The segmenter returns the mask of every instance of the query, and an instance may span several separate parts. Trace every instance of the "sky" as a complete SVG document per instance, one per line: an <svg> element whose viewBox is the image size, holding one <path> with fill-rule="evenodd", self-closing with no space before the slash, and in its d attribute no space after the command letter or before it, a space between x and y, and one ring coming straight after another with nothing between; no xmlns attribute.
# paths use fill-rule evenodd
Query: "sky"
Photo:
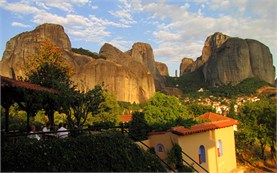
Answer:
<svg viewBox="0 0 277 173"><path fill-rule="evenodd" d="M195 59L201 55L202 49L205 41L208 36L218 32L234 37L239 37L244 39L248 38L257 40L268 46L273 56L273 64L277 68L277 33L276 18L277 0L9 0L0 0L0 58L2 57L7 41L18 34L35 29L39 25L45 23L52 23L59 24L63 26L70 39L72 47L88 49L93 52L98 52L104 43L109 43L116 47L122 51L130 50L135 42L143 42L151 45L154 52L155 61L162 62L167 65L171 76L175 76L175 70L178 70L178 75L181 61L184 57Z"/></svg>

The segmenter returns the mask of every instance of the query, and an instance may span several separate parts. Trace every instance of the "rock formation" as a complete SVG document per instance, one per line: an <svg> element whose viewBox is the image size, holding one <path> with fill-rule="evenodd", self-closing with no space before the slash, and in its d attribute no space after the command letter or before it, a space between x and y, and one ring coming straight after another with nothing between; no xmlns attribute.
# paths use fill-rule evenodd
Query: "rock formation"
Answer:
<svg viewBox="0 0 277 173"><path fill-rule="evenodd" d="M154 77L156 90L160 91L161 90L165 87L165 79L162 77L157 68L156 65L154 58L153 50L151 46L149 44L145 43L138 42L134 44L133 43L132 49L124 53L132 57L134 60L143 64L150 70L150 72L152 75Z"/></svg>
<svg viewBox="0 0 277 173"><path fill-rule="evenodd" d="M184 75L184 74L192 72L192 64L194 63L193 59L189 58L183 58L181 63L180 66L180 76Z"/></svg>
<svg viewBox="0 0 277 173"><path fill-rule="evenodd" d="M182 76L184 74L192 72L196 70L200 67L204 65L216 50L218 48L230 37L219 32L217 32L212 35L207 37L207 38L202 49L202 55L195 60L197 61L193 61L191 58L184 58L181 63L180 68L180 76Z"/></svg>
<svg viewBox="0 0 277 173"><path fill-rule="evenodd" d="M46 39L50 40L56 45L60 47L66 51L71 50L71 44L68 36L64 32L63 26L47 24L38 26L35 30L29 32L25 32L18 35L14 37L7 42L5 50L0 65L1 74L7 76L11 76L12 71L16 72L16 75L24 76L25 72L21 70L24 64L30 58L34 55L38 53L36 47L40 44Z"/></svg>
<svg viewBox="0 0 277 173"><path fill-rule="evenodd" d="M157 69L161 75L162 76L168 77L169 75L168 68L166 64L160 62L156 62L156 65Z"/></svg>
<svg viewBox="0 0 277 173"><path fill-rule="evenodd" d="M74 82L81 90L92 89L97 84L104 83L107 90L115 95L118 101L134 102L139 103L144 102L155 94L155 86L153 77L151 74L149 69L141 63L133 59L133 57L127 55L111 45L107 44L103 45L99 53L108 59L95 59L86 55L82 55L72 52L70 41L62 26L53 24L44 24L39 26L33 31L21 33L7 42L6 49L3 55L2 60L0 63L0 74L7 77L18 76L24 76L24 72L21 67L32 57L37 54L36 46L46 39L48 39L61 48L63 52L63 56L69 61L74 70L75 74L72 78Z"/></svg>
<svg viewBox="0 0 277 173"><path fill-rule="evenodd" d="M203 73L206 82L213 86L226 85L230 83L231 85L235 85L246 79L250 77L255 77L270 83L272 84L274 83L275 69L273 63L272 56L268 47L256 40L235 38L227 36L221 33L216 33L207 38L204 46L202 50L202 55L197 60L193 62L192 61L184 58L180 67L180 70L183 74L195 71L200 67L203 66Z"/></svg>

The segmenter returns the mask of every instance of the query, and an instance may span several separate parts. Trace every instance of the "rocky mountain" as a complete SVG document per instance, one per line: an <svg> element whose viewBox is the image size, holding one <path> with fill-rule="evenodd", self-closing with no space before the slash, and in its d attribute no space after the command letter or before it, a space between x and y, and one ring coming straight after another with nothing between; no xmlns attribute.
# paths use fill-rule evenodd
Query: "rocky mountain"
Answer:
<svg viewBox="0 0 277 173"><path fill-rule="evenodd" d="M168 68L166 64L160 62L156 62L156 66L158 71L159 71L160 75L163 76L168 77L169 75Z"/></svg>
<svg viewBox="0 0 277 173"><path fill-rule="evenodd" d="M204 46L202 50L202 55L195 61L191 60L193 59L184 58L180 66L180 73L181 75L192 72L198 69L203 66L202 72L206 81L212 86L217 86L230 84L235 85L248 78L253 77L260 79L272 84L274 83L275 69L273 65L273 60L269 48L260 42L255 40L249 39L244 39L231 37L218 32L217 32L207 38L205 42Z"/></svg>
<svg viewBox="0 0 277 173"><path fill-rule="evenodd" d="M156 90L161 91L165 86L165 80L164 78L160 73L156 65L156 63L154 59L154 54L151 45L144 43L138 42L133 45L131 50L125 52L125 54L131 56L134 60L143 64L149 69L154 79L155 83Z"/></svg>
<svg viewBox="0 0 277 173"><path fill-rule="evenodd" d="M104 44L100 50L98 55L106 57L106 59L95 59L89 56L79 54L72 51L70 41L62 26L54 24L44 24L37 27L32 31L22 33L14 37L7 42L5 51L0 64L0 74L7 77L24 76L25 72L21 68L38 52L36 47L46 39L50 40L62 49L63 55L73 68L74 70L74 75L72 79L79 89L84 90L93 88L97 84L104 83L107 90L115 95L118 101L134 102L139 103L144 102L148 99L153 96L156 90L155 85L159 87L163 86L164 79L160 74L156 66L154 59L153 50L149 44L141 43L135 43L130 51L124 53L110 44Z"/></svg>

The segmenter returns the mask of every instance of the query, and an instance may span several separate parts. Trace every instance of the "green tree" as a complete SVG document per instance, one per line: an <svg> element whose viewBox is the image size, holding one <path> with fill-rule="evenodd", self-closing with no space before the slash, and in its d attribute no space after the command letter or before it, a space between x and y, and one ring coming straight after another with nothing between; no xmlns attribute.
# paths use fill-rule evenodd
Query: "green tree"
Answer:
<svg viewBox="0 0 277 173"><path fill-rule="evenodd" d="M182 148L180 147L178 143L173 143L172 141L172 146L171 150L168 150L167 155L168 155L168 159L167 161L170 166L175 167L178 171L179 172L192 172L195 170L190 167L191 166L185 165L183 163L182 152Z"/></svg>
<svg viewBox="0 0 277 173"><path fill-rule="evenodd" d="M99 113L95 114L90 113L86 123L86 125L101 125L107 124L114 125L118 123L120 113L119 109L119 105L114 96L106 91L103 90L103 97L106 99L102 100L102 101L99 106Z"/></svg>
<svg viewBox="0 0 277 173"><path fill-rule="evenodd" d="M228 115L228 117L232 118L237 119L236 115L237 115L235 111L236 100L235 99L231 99L230 108Z"/></svg>
<svg viewBox="0 0 277 173"><path fill-rule="evenodd" d="M182 105L181 104L177 98L173 96L169 96L159 92L157 92L154 97L153 97L149 100L144 108L145 119L150 126L157 124L165 124L169 122L175 121L175 120L180 117L182 118L186 118L190 117L184 106Z"/></svg>
<svg viewBox="0 0 277 173"><path fill-rule="evenodd" d="M276 156L276 151L273 149L276 144L276 105L275 101L269 98L263 98L259 101L255 102L248 102L243 105L245 106L240 107L239 110L238 119L240 123L239 128L239 132L237 133L237 137L240 144L239 147L243 149L243 146L249 146L257 141L260 145L260 152L259 157L265 161L265 149L266 145L270 145L272 152L272 157Z"/></svg>
<svg viewBox="0 0 277 173"><path fill-rule="evenodd" d="M129 134L130 132L131 136L135 138L135 140L144 140L148 138L148 137L147 133L151 130L150 129L145 119L145 116L143 112L134 112L132 115L132 120L129 124Z"/></svg>
<svg viewBox="0 0 277 173"><path fill-rule="evenodd" d="M105 102L105 97L103 93L103 89L101 85L96 85L94 89L90 90L87 92L79 92L81 93L75 92L71 97L71 101L66 112L67 116L68 124L69 122L70 127L75 127L73 126L81 127L84 125L87 119L89 114L92 113L92 117L102 112L105 112L110 110L111 108L106 105L101 103Z"/></svg>
<svg viewBox="0 0 277 173"><path fill-rule="evenodd" d="M212 112L216 113L216 110L210 105L211 106L205 105L203 105L195 103L191 103L187 105L186 106L189 112L189 114L194 116L195 117L199 116L207 112Z"/></svg>
<svg viewBox="0 0 277 173"><path fill-rule="evenodd" d="M67 99L71 96L74 91L70 77L73 73L68 63L64 57L63 57L61 49L55 45L49 40L45 40L44 42L37 47L38 53L26 66L27 72L27 81L31 83L54 89L60 92L60 95L44 92L39 94L39 96L35 96L31 94L26 94L25 110L30 108L28 107L33 107L32 104L37 103L41 105L40 109L44 109L49 118L52 125L54 125L54 114L55 110L59 111L68 104L67 102L71 100ZM33 100L39 98L40 100ZM31 106L27 105L31 103Z"/></svg>

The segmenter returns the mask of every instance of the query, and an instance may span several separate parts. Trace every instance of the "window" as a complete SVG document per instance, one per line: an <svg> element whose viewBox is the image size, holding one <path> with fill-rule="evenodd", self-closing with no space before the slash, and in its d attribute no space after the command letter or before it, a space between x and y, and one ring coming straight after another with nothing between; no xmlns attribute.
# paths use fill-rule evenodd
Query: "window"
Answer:
<svg viewBox="0 0 277 173"><path fill-rule="evenodd" d="M223 154L222 141L220 140L218 140L218 142L217 146L218 144L217 149L218 153L218 157L222 156Z"/></svg>
<svg viewBox="0 0 277 173"><path fill-rule="evenodd" d="M165 150L163 145L161 144L157 144L156 147L156 152L164 152Z"/></svg>
<svg viewBox="0 0 277 173"><path fill-rule="evenodd" d="M205 163L206 163L205 149L205 148L202 144L199 149L199 162L200 164Z"/></svg>

